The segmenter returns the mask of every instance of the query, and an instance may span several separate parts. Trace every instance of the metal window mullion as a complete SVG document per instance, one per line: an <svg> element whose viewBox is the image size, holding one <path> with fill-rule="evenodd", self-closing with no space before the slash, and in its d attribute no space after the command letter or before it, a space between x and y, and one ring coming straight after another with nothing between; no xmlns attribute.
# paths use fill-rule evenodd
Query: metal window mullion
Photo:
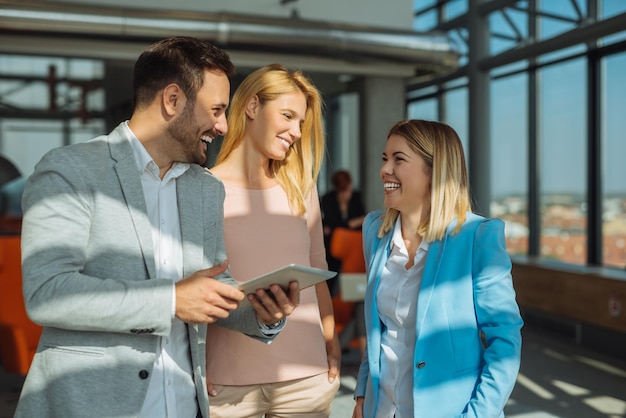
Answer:
<svg viewBox="0 0 626 418"><path fill-rule="evenodd" d="M533 9L530 7L526 9L516 6L512 6L511 9L523 12L526 12L534 17L540 17L557 20L569 23L580 23L580 20L572 18L566 16Z"/></svg>
<svg viewBox="0 0 626 418"><path fill-rule="evenodd" d="M540 197L541 184L540 179L540 158L541 158L538 141L539 133L539 115L541 110L538 101L538 91L540 87L540 81L537 74L536 59L532 57L529 62L531 68L528 73L528 143L528 256L540 256L541 228ZM537 16L529 16L528 23L528 33L530 38L535 39L537 35ZM533 9L537 6L535 0L530 0L528 5L529 9Z"/></svg>
<svg viewBox="0 0 626 418"><path fill-rule="evenodd" d="M516 39L519 43L523 38L523 36L521 32L515 23L506 11L507 10L503 9L499 11L503 17L513 31L516 35Z"/></svg>
<svg viewBox="0 0 626 418"><path fill-rule="evenodd" d="M602 199L603 195L602 178L602 163L601 124L599 121L602 113L599 108L601 101L600 76L600 68L601 62L596 53L589 53L587 64L587 160L587 265L602 265Z"/></svg>
<svg viewBox="0 0 626 418"><path fill-rule="evenodd" d="M601 123L602 111L600 107L602 100L601 78L602 74L601 68L603 59L597 50L599 39L591 41L587 46L590 50L587 59L587 172L587 265L603 265L602 207L603 195L602 162L602 138ZM590 19L597 20L599 3L595 0L588 0L587 5L588 14Z"/></svg>

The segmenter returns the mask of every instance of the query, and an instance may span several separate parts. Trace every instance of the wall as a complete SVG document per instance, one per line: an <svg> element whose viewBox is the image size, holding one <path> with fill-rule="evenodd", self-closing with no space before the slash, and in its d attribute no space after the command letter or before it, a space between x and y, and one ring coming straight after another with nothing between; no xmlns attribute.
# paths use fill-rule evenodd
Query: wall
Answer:
<svg viewBox="0 0 626 418"><path fill-rule="evenodd" d="M623 353L626 348L626 271L612 269L588 267L579 267L527 257L514 257L512 274L518 302L522 310L526 322L540 322L542 326L571 335L578 344L610 353Z"/></svg>

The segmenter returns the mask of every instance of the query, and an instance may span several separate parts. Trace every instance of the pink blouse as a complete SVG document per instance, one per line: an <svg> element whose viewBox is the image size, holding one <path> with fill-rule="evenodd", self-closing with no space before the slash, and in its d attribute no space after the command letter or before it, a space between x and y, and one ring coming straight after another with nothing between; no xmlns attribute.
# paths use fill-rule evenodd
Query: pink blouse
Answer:
<svg viewBox="0 0 626 418"><path fill-rule="evenodd" d="M246 190L224 183L226 192L224 207L224 237L231 273L236 280L242 282L291 263L327 269L317 189L313 190L307 201L308 212L303 217L295 216L290 209L286 194L280 186L261 190ZM313 376L328 371L327 357L315 287L311 287L300 292L300 304L288 318L285 328L271 344L265 344L239 333L213 325L209 326L207 338L207 376L214 384L229 385L246 385L279 382Z"/></svg>

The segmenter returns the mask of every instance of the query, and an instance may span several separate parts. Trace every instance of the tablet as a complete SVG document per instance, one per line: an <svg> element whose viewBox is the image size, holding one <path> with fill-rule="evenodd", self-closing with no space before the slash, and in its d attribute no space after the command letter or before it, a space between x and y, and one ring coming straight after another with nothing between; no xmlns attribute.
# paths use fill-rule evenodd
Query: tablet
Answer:
<svg viewBox="0 0 626 418"><path fill-rule="evenodd" d="M330 271L317 268L294 264L290 264L271 272L264 274L239 285L238 287L246 294L254 293L258 289L269 289L270 285L275 284L280 285L283 289L288 290L289 282L296 280L299 284L300 290L307 288L316 284L334 277L338 273ZM247 297L240 304L241 307L249 304Z"/></svg>

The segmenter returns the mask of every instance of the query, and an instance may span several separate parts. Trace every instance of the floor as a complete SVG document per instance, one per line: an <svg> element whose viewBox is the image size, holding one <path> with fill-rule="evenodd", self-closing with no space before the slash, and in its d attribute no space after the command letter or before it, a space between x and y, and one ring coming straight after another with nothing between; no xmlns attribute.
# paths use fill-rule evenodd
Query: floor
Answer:
<svg viewBox="0 0 626 418"><path fill-rule="evenodd" d="M524 340L521 369L516 386L505 410L507 418L626 418L626 354L621 358L608 356L576 346L573 342L553 333L525 327L523 333ZM351 418L354 404L352 397L358 365L358 352L349 352L344 355L340 390L334 401L331 418ZM12 418L23 380L22 377L5 373L0 367L0 418Z"/></svg>
<svg viewBox="0 0 626 418"><path fill-rule="evenodd" d="M622 358L611 357L578 347L572 342L556 334L525 326L523 333L522 363L516 386L505 409L506 418L626 418L626 352ZM339 393L335 399L331 418L351 418L354 405L352 394L355 384L357 354L350 354L344 358L342 382Z"/></svg>

